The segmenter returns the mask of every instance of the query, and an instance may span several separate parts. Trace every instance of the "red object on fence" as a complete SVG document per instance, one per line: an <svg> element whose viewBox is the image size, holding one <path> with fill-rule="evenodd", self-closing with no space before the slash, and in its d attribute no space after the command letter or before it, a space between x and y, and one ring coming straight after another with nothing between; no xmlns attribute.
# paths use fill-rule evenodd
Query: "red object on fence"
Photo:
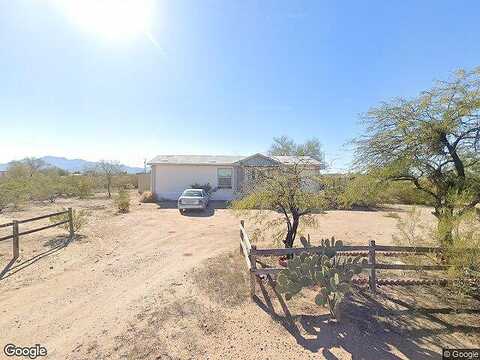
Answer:
<svg viewBox="0 0 480 360"><path fill-rule="evenodd" d="M278 260L278 264L281 266L286 268L288 265L288 261L287 257L280 257Z"/></svg>

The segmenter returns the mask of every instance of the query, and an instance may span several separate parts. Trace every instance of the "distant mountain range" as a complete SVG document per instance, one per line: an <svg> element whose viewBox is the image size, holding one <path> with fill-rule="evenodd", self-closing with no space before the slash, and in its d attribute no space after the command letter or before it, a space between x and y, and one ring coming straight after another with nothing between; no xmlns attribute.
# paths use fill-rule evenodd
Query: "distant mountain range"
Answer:
<svg viewBox="0 0 480 360"><path fill-rule="evenodd" d="M87 161L82 159L69 159L62 157L49 156L45 156L38 159L43 160L47 164L71 172L81 172L87 169L90 169L96 166L96 162ZM140 167L132 167L124 165L121 165L122 169L128 173L133 174L145 171ZM0 164L0 171L6 170L8 166L8 163L4 164Z"/></svg>

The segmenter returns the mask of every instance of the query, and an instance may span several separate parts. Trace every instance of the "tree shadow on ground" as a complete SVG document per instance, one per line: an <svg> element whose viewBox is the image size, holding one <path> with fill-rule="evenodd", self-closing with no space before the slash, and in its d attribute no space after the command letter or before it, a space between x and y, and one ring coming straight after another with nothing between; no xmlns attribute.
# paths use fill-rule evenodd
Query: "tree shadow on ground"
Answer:
<svg viewBox="0 0 480 360"><path fill-rule="evenodd" d="M398 310L387 309L374 298L385 296L381 294L372 297L366 290L358 289L345 308L344 314L341 322L332 321L329 315L292 315L286 303L274 287L273 280L269 277L266 285L259 279L263 300L256 296L254 300L258 306L286 329L295 339L299 345L312 352L320 352L328 360L338 359L336 355L332 352L332 348L341 348L351 354L352 359L380 359L385 360L406 358L411 359L439 359L440 354L427 348L428 338L433 335L449 334L454 331L460 331L464 333L480 333L480 327L464 325L454 325L435 317L435 313L446 313L453 310L448 308L426 309L413 309L406 303L397 303L404 309ZM380 315L386 315L390 317L410 315L416 316L425 316L429 320L435 322L436 328L399 329L396 324L379 321ZM477 309L463 309L460 313L480 313ZM273 303L280 304L281 311L277 313ZM436 343L437 348L443 344ZM395 347L396 353L392 352Z"/></svg>
<svg viewBox="0 0 480 360"><path fill-rule="evenodd" d="M49 247L47 248L53 249L59 247L64 247L68 246L71 242L76 241L76 242L80 241L85 238L85 237L86 236L77 234L77 236L76 234L72 240L69 236L61 235L59 235L49 239L43 243L43 247Z"/></svg>
<svg viewBox="0 0 480 360"><path fill-rule="evenodd" d="M66 236L57 236L46 241L43 245L44 247L48 248L48 249L25 260L12 259L5 267L0 273L0 281L1 281L12 276L18 272L32 265L38 261L44 258L54 254L60 251L69 245L73 241L77 241L85 237L81 235L77 235L73 238ZM14 263L19 262L16 264Z"/></svg>

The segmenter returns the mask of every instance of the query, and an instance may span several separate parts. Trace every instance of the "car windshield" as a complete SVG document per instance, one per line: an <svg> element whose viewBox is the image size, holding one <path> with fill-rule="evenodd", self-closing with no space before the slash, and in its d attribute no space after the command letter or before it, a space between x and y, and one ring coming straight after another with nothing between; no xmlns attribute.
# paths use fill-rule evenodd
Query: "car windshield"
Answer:
<svg viewBox="0 0 480 360"><path fill-rule="evenodd" d="M186 190L185 192L184 190L183 196L198 197L203 197L202 191L200 190Z"/></svg>

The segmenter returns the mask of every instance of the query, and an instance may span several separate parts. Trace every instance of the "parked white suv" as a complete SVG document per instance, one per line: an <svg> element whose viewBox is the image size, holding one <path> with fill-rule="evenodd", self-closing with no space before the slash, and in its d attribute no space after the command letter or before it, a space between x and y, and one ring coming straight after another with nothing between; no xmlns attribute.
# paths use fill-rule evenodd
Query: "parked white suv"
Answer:
<svg viewBox="0 0 480 360"><path fill-rule="evenodd" d="M178 199L178 208L181 214L184 214L186 210L193 209L200 209L204 210L208 207L209 198L208 194L202 189L186 189Z"/></svg>

